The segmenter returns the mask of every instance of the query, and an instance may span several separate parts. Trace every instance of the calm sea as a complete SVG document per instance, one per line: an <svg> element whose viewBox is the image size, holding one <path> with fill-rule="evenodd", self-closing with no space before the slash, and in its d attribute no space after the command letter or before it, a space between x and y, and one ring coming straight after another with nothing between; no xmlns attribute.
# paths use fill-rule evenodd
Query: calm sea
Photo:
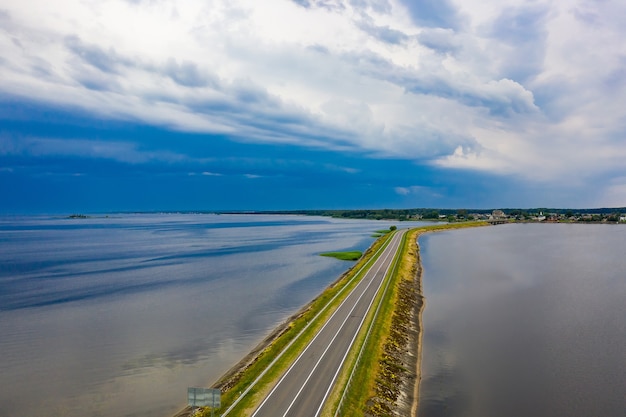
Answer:
<svg viewBox="0 0 626 417"><path fill-rule="evenodd" d="M0 413L0 417L31 416L169 417L185 405L187 386L208 386L249 352L268 333L340 276L352 264L318 256L321 252L337 250L365 250L373 241L372 232L397 223L294 216L161 214L123 215L82 219L46 217L0 217ZM417 223L402 223L403 228Z"/></svg>
<svg viewBox="0 0 626 417"><path fill-rule="evenodd" d="M419 417L425 417L519 417L589 416L620 417L626 415L626 233L624 225L516 224L424 235L420 239L424 273L425 309L423 315L423 346Z"/></svg>

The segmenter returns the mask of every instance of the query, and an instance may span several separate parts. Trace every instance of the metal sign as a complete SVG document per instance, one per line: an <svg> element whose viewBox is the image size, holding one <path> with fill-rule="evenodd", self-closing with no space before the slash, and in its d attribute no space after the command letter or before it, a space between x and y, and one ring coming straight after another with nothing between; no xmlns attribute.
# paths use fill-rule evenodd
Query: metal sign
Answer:
<svg viewBox="0 0 626 417"><path fill-rule="evenodd" d="M188 387L188 405L192 407L203 407L220 408L221 404L221 391L218 389L198 388Z"/></svg>

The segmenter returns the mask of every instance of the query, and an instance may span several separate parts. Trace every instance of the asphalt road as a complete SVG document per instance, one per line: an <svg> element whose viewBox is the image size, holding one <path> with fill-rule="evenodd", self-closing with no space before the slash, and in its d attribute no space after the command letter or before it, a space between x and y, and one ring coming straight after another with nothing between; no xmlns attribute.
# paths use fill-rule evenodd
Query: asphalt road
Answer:
<svg viewBox="0 0 626 417"><path fill-rule="evenodd" d="M254 417L318 416L329 394L368 311L378 291L398 249L403 232L398 231L392 238L391 242L363 278L292 365L252 415Z"/></svg>

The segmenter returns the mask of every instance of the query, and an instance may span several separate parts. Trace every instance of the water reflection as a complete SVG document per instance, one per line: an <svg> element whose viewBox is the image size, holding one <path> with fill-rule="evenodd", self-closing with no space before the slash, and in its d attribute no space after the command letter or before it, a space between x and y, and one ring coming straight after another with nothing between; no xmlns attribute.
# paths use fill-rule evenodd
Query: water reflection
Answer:
<svg viewBox="0 0 626 417"><path fill-rule="evenodd" d="M120 215L107 218L69 219L43 217L0 218L0 384L0 416L33 415L67 416L170 416L184 405L186 386L207 386L247 354L265 335L336 279L350 264L318 256L320 252L336 250L364 250L372 243L371 232L396 223L288 216L172 215Z"/></svg>
<svg viewBox="0 0 626 417"><path fill-rule="evenodd" d="M624 323L626 291L626 258L620 255L626 241L626 230L623 226L593 225L507 225L422 236L420 241L424 270L424 286L426 302L423 318L424 325L420 416L523 416L588 415L621 416L626 408L626 374L623 367L626 330Z"/></svg>

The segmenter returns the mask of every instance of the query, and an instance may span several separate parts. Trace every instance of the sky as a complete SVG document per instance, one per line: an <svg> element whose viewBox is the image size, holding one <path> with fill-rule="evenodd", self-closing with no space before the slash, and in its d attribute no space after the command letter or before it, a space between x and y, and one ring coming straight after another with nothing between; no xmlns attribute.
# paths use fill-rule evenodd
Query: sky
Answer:
<svg viewBox="0 0 626 417"><path fill-rule="evenodd" d="M445 208L626 207L626 2L614 0L177 0L0 0L0 214L175 210L267 210L434 207Z"/></svg>

